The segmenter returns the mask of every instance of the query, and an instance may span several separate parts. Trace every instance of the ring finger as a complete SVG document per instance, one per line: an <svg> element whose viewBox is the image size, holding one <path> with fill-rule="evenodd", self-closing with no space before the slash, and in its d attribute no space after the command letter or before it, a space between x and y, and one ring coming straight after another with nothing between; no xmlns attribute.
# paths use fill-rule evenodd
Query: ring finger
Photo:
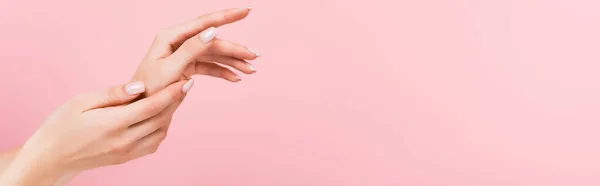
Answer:
<svg viewBox="0 0 600 186"><path fill-rule="evenodd" d="M241 77L229 69L218 64L210 62L197 62L193 65L195 65L195 74L212 76L213 77L221 78L232 82L239 82L241 79Z"/></svg>
<svg viewBox="0 0 600 186"><path fill-rule="evenodd" d="M197 61L208 62L213 62L232 67L242 72L247 74L251 74L255 72L256 71L254 67L248 62L244 60L236 58L226 56L212 55L205 55L197 59Z"/></svg>
<svg viewBox="0 0 600 186"><path fill-rule="evenodd" d="M249 60L253 60L259 57L260 55L255 51L244 46L231 42L227 41L216 38L209 44L208 52L211 54L214 54L223 56L227 56L235 58Z"/></svg>

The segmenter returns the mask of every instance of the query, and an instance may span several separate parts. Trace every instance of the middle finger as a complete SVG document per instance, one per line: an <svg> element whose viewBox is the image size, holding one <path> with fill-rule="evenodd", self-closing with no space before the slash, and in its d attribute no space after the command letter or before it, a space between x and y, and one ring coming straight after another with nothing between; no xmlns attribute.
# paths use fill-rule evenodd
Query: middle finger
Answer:
<svg viewBox="0 0 600 186"><path fill-rule="evenodd" d="M208 53L217 55L233 57L234 58L249 60L253 60L260 56L258 53L247 47L231 42L216 38L209 44Z"/></svg>

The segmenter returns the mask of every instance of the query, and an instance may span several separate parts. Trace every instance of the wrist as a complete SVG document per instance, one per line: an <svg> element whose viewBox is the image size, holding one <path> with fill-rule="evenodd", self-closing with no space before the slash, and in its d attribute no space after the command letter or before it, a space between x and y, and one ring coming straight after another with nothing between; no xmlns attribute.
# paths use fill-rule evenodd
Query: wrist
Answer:
<svg viewBox="0 0 600 186"><path fill-rule="evenodd" d="M3 186L44 186L48 185L48 186L57 181L61 177L58 173L43 169L32 164L24 164L13 162L8 168L0 177L0 185Z"/></svg>
<svg viewBox="0 0 600 186"><path fill-rule="evenodd" d="M62 174L59 170L57 165L53 162L45 158L34 154L21 151L17 155L0 177L0 186L4 186L8 185L13 186L27 186L32 185L39 186L51 185L59 179Z"/></svg>

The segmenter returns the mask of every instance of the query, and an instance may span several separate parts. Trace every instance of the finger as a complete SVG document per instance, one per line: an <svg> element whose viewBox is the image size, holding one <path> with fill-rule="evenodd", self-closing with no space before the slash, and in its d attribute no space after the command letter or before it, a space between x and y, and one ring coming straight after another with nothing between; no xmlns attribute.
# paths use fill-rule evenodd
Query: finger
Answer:
<svg viewBox="0 0 600 186"><path fill-rule="evenodd" d="M210 62L214 62L225 65L229 66L247 74L251 74L255 72L256 71L254 67L248 62L247 61L236 58L224 56L216 55L205 55L196 60L199 60L197 61Z"/></svg>
<svg viewBox="0 0 600 186"><path fill-rule="evenodd" d="M169 105L168 107L158 114L148 119L130 126L129 127L125 132L125 136L133 141L136 141L148 135L164 126L168 125L171 121L172 117L172 113L169 113L167 109L172 105ZM172 103L175 104L177 103Z"/></svg>
<svg viewBox="0 0 600 186"><path fill-rule="evenodd" d="M132 101L142 93L145 92L145 87L144 83L140 81L137 81L124 85L112 87L103 92L91 93L82 95L74 100L82 109L87 110L98 108L108 107L112 106L121 105Z"/></svg>
<svg viewBox="0 0 600 186"><path fill-rule="evenodd" d="M125 121L128 125L140 122L158 114L169 105L179 100L184 94L188 92L193 85L194 81L191 79L186 81L181 81L174 83L163 89L159 92L149 97L142 99L117 110L119 112L121 112L124 118L118 118Z"/></svg>
<svg viewBox="0 0 600 186"><path fill-rule="evenodd" d="M131 152L128 159L133 160L155 152L159 149L158 148L164 139L166 139L167 133L165 130L157 130L142 138L136 142L135 143L132 148Z"/></svg>
<svg viewBox="0 0 600 186"><path fill-rule="evenodd" d="M182 73L187 65L195 61L195 59L205 53L208 48L208 43L212 41L216 36L217 32L215 27L211 27L201 32L196 36L189 39L184 42L182 46L165 60L162 64L166 74L178 75Z"/></svg>
<svg viewBox="0 0 600 186"><path fill-rule="evenodd" d="M241 45L231 42L215 38L212 42L211 42L209 47L208 52L212 54L232 57L240 59L251 60L253 60L259 57L259 54L255 52L255 51Z"/></svg>
<svg viewBox="0 0 600 186"><path fill-rule="evenodd" d="M235 22L245 18L249 13L251 9L249 8L235 8L231 9L227 9L203 15L195 19L185 23L177 26L171 29L174 36L175 36L171 42L171 44L175 45L183 43L186 40L211 27L219 27L223 25ZM175 46L172 48L176 49L180 46Z"/></svg>
<svg viewBox="0 0 600 186"><path fill-rule="evenodd" d="M220 65L214 63L200 62L196 62L195 67L196 74L202 75L206 75L210 76L224 79L233 82L237 82L241 81L241 77L227 68Z"/></svg>
<svg viewBox="0 0 600 186"><path fill-rule="evenodd" d="M163 113L172 117L172 116L178 108L182 103L186 97L186 95L184 95L184 96L181 100L170 105L161 112L161 114ZM169 122L165 124L167 125L162 125L160 129L158 130L164 130L168 132L168 130L170 126L171 122Z"/></svg>
<svg viewBox="0 0 600 186"><path fill-rule="evenodd" d="M211 27L219 27L226 24L238 21L244 18L249 14L250 10L249 8L238 8L234 9L228 9L204 15L180 25L174 27L161 30L157 34L147 57L155 59L167 57L172 54L172 52L177 50L186 40Z"/></svg>

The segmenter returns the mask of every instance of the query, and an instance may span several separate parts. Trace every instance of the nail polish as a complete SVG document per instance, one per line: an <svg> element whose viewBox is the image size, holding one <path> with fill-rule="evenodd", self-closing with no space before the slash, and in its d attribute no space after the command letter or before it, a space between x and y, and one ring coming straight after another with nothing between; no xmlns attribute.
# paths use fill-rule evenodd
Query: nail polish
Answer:
<svg viewBox="0 0 600 186"><path fill-rule="evenodd" d="M183 85L183 89L182 89L184 93L186 93L190 91L194 83L194 81L195 80L191 79L189 80Z"/></svg>
<svg viewBox="0 0 600 186"><path fill-rule="evenodd" d="M217 29L215 27L211 27L203 31L199 34L199 36L202 42L207 43L208 43L214 39L216 37L217 33Z"/></svg>
<svg viewBox="0 0 600 186"><path fill-rule="evenodd" d="M141 93L145 91L145 87L143 82L139 81L135 81L137 82L133 82L126 85L125 88L126 93L130 95L136 95Z"/></svg>
<svg viewBox="0 0 600 186"><path fill-rule="evenodd" d="M260 57L260 54L254 50L253 50L249 48L247 48L247 50L254 54L256 57Z"/></svg>
<svg viewBox="0 0 600 186"><path fill-rule="evenodd" d="M256 70L250 63L246 63L247 67L253 72L257 71Z"/></svg>

